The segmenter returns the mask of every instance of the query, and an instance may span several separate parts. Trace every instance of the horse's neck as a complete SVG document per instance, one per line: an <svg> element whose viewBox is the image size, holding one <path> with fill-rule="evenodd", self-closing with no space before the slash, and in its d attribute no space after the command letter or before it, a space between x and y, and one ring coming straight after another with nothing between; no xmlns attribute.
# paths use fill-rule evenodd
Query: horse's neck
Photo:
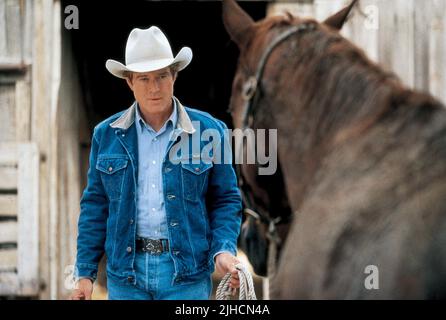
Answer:
<svg viewBox="0 0 446 320"><path fill-rule="evenodd" d="M330 149L337 138L346 135L354 134L354 129L351 133L349 129L355 126L349 124L341 128L325 132L321 127L325 125L325 118L330 119L331 117L330 110L319 110L319 114L314 110L310 110L304 106L296 107L296 103L299 99L293 98L288 101L281 96L280 101L270 102L274 104L275 113L270 119L268 128L277 128L277 152L280 160L286 187L292 211L298 211L308 189L312 184L313 178ZM263 124L266 125L266 119Z"/></svg>
<svg viewBox="0 0 446 320"><path fill-rule="evenodd" d="M275 152L280 160L280 166L283 171L283 178L287 194L292 212L298 210L305 193L305 188L310 180L318 165L318 161L321 157L322 149L314 146L312 137L309 135L305 126L296 126L295 115L291 116L286 112L290 110L289 106L276 104L273 109L271 106L262 106L262 109L275 110L274 114L259 109L256 126L256 128L277 129L277 146L269 145L276 148ZM271 149L268 155L272 155Z"/></svg>

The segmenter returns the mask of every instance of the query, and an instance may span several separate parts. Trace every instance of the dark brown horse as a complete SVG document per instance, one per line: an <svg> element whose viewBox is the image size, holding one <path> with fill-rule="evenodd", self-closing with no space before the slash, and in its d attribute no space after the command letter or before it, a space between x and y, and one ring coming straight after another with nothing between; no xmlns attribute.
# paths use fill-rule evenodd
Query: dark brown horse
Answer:
<svg viewBox="0 0 446 320"><path fill-rule="evenodd" d="M446 298L446 111L443 105L428 95L407 89L397 78L369 60L362 51L338 33L350 10L350 6L322 23L289 15L282 17L270 17L255 23L233 0L223 0L223 15L225 27L240 49L239 65L234 79L230 106L235 128L278 128L277 147L286 198L293 213L292 223L275 273L270 280L272 298L284 299L343 298L375 299L412 298ZM253 167L242 165L244 184L249 185L252 199L267 199L254 204L259 212L268 210L270 190L259 184Z"/></svg>

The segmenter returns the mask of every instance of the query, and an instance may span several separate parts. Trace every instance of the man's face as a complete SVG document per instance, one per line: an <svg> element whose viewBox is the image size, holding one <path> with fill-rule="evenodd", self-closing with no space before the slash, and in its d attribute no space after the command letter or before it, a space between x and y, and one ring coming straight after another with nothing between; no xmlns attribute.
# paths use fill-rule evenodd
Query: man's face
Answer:
<svg viewBox="0 0 446 320"><path fill-rule="evenodd" d="M127 82L134 94L134 96L144 114L157 114L167 112L171 107L173 92L173 87L175 80L169 68L164 68L156 71L141 73L135 73L129 78L127 78Z"/></svg>

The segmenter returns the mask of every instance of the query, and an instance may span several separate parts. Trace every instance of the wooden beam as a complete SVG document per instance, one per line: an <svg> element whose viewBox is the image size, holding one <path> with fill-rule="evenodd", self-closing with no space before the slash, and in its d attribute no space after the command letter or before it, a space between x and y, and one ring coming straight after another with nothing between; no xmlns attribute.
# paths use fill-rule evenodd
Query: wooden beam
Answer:
<svg viewBox="0 0 446 320"><path fill-rule="evenodd" d="M0 166L14 166L16 165L18 161L17 150L17 143L13 142L0 142Z"/></svg>
<svg viewBox="0 0 446 320"><path fill-rule="evenodd" d="M446 7L446 2L439 0L435 0L431 2L432 15L429 20L429 31L429 89L432 94L441 100L446 104L446 24L446 18L444 14Z"/></svg>
<svg viewBox="0 0 446 320"><path fill-rule="evenodd" d="M0 295L16 295L17 293L20 289L17 273L13 272L0 272Z"/></svg>
<svg viewBox="0 0 446 320"><path fill-rule="evenodd" d="M36 143L21 143L19 146L19 152L18 189L18 245L17 270L20 282L21 292L22 295L37 295L39 291L39 214L39 155L38 148Z"/></svg>
<svg viewBox="0 0 446 320"><path fill-rule="evenodd" d="M0 245L3 243L16 243L17 241L17 221L0 221Z"/></svg>
<svg viewBox="0 0 446 320"><path fill-rule="evenodd" d="M29 79L23 79L16 82L16 102L15 100L16 108L16 141L21 142L30 141L31 115L31 87Z"/></svg>
<svg viewBox="0 0 446 320"><path fill-rule="evenodd" d="M0 178L1 176L0 183L0 191L3 190L16 190L17 188L17 168L13 167L0 167Z"/></svg>
<svg viewBox="0 0 446 320"><path fill-rule="evenodd" d="M20 62L4 62L0 61L0 71L12 72L25 73L29 67L29 66L24 63Z"/></svg>
<svg viewBox="0 0 446 320"><path fill-rule="evenodd" d="M11 271L15 270L17 267L17 258L18 254L17 249L0 249L0 273L2 272Z"/></svg>
<svg viewBox="0 0 446 320"><path fill-rule="evenodd" d="M17 195L0 194L0 217L3 216L17 216Z"/></svg>

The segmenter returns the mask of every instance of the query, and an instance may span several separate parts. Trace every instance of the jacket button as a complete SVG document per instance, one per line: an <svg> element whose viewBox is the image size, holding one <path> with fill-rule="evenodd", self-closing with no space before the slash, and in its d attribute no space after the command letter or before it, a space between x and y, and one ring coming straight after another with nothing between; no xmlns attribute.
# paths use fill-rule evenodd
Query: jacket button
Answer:
<svg viewBox="0 0 446 320"><path fill-rule="evenodd" d="M200 168L196 167L195 170L197 172L201 171L200 170Z"/></svg>
<svg viewBox="0 0 446 320"><path fill-rule="evenodd" d="M132 224L133 224L134 220L132 219L130 219L129 223Z"/></svg>
<svg viewBox="0 0 446 320"><path fill-rule="evenodd" d="M167 195L167 198L170 200L172 200L176 198L175 195Z"/></svg>
<svg viewBox="0 0 446 320"><path fill-rule="evenodd" d="M109 168L108 168L109 173L110 172L114 169L110 166Z"/></svg>
<svg viewBox="0 0 446 320"><path fill-rule="evenodd" d="M133 277L131 276L130 276L127 278L128 282L132 282L133 281Z"/></svg>
<svg viewBox="0 0 446 320"><path fill-rule="evenodd" d="M133 249L129 246L130 247L126 247L128 248L126 249L129 254L132 250Z"/></svg>

